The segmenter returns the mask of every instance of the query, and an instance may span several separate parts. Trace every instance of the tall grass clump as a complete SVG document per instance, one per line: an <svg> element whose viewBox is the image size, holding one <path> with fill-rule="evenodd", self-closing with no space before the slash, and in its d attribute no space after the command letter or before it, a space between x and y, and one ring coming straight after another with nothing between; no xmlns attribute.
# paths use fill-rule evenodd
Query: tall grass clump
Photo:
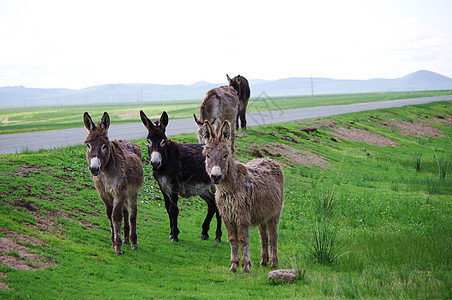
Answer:
<svg viewBox="0 0 452 300"><path fill-rule="evenodd" d="M435 152L435 158L438 168L438 174L440 179L444 180L446 176L448 173L448 163L449 163L447 158L446 155L443 155L439 157L438 157Z"/></svg>
<svg viewBox="0 0 452 300"><path fill-rule="evenodd" d="M338 230L331 225L330 222L323 220L323 222L317 222L314 230L308 243L308 254L318 262L322 264L331 264L337 259L343 255L347 253L343 251L344 244L342 239L338 233Z"/></svg>
<svg viewBox="0 0 452 300"><path fill-rule="evenodd" d="M421 166L422 162L423 154L422 152L416 152L412 153L412 158L416 171L419 172L421 171Z"/></svg>

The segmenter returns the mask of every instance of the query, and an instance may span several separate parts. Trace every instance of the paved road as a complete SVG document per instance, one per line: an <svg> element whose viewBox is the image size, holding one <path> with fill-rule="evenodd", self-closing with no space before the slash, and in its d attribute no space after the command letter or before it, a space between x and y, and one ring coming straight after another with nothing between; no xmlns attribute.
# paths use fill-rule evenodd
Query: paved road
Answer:
<svg viewBox="0 0 452 300"><path fill-rule="evenodd" d="M306 108L277 111L257 112L247 114L247 118L248 126L255 126L323 117L355 112L385 108L398 107L440 101L452 101L452 95L450 96L443 96L407 99L343 105L325 106ZM87 131L84 127L82 121L82 116L80 116L81 127L78 128L48 131L18 134L0 135L0 154L20 153L25 150L30 150L34 151L42 148L49 149L65 146L81 144L87 135ZM109 132L109 139L125 139L129 140L144 139L147 134L147 129L140 123L120 125L111 125ZM197 127L191 117L190 119L170 120L167 130L167 135L170 136L185 133L193 133L197 131Z"/></svg>

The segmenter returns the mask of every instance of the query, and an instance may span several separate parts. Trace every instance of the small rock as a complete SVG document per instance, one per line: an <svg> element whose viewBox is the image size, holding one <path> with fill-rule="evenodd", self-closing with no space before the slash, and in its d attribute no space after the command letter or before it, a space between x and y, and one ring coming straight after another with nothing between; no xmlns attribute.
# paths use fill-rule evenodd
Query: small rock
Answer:
<svg viewBox="0 0 452 300"><path fill-rule="evenodd" d="M309 141L316 143L321 143L316 139L312 139Z"/></svg>
<svg viewBox="0 0 452 300"><path fill-rule="evenodd" d="M283 283L293 283L295 280L297 272L297 270L293 269L280 269L278 270L272 271L268 273L268 277L267 282L274 281L279 281Z"/></svg>

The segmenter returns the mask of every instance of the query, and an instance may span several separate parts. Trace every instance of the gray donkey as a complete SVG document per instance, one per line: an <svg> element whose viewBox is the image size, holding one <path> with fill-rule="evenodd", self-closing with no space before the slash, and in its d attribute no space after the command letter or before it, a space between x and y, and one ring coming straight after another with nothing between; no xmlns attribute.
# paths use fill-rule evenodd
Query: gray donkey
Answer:
<svg viewBox="0 0 452 300"><path fill-rule="evenodd" d="M284 197L284 176L279 164L274 160L267 158L256 159L244 164L235 161L227 144L231 134L231 125L227 121L223 123L217 134L210 122L206 121L204 125L204 134L207 142L203 149L206 157L206 170L216 187L215 198L219 212L227 230L231 251L231 266L230 271L236 272L239 262L239 246L241 247L243 272L250 273L251 263L249 253L249 230L251 226L258 226L262 245L261 260L260 266L266 266L269 260L268 246L270 242L271 258L271 266L275 269L278 265L278 228Z"/></svg>

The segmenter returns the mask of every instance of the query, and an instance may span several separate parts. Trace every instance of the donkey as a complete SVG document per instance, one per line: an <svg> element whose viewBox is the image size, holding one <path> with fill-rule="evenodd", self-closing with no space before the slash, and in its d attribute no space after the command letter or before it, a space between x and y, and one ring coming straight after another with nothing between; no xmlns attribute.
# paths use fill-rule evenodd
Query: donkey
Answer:
<svg viewBox="0 0 452 300"><path fill-rule="evenodd" d="M208 121L213 125L216 131L220 127L223 122L227 120L232 124L231 141L231 149L234 154L234 146L236 122L238 111L239 100L237 92L233 87L227 86L222 86L209 90L207 93L200 108L200 119L197 118L195 114L193 114L196 123L199 129L197 133L199 143L201 144L205 143L202 130L204 121Z"/></svg>
<svg viewBox="0 0 452 300"><path fill-rule="evenodd" d="M243 272L249 273L252 265L249 254L249 232L250 226L258 226L262 247L260 267L266 266L269 260L268 246L270 242L271 258L271 266L275 269L278 265L278 228L284 197L284 176L278 163L271 159L267 158L256 159L244 164L235 161L230 150L227 146L227 142L230 137L231 125L227 121L223 123L218 134L210 123L206 121L204 125L204 132L207 142L203 151L206 157L206 170L216 187L215 197L218 208L226 228L231 249L231 272L236 272L239 262L239 246L241 247Z"/></svg>
<svg viewBox="0 0 452 300"><path fill-rule="evenodd" d="M110 221L111 233L112 247L117 255L122 255L122 244L129 244L129 235L131 242L131 249L134 250L138 249L137 242L136 224L137 214L137 200L139 192L143 182L143 170L141 160L141 152L140 147L132 143L121 140L117 140L109 141L107 133L110 123L109 115L105 111L97 127L93 122L89 114L85 112L83 117L85 126L89 132L84 142L87 146L87 158L89 165L89 169L93 177L94 184L98 193L105 205L107 216ZM121 228L122 218L124 218L124 241L121 241Z"/></svg>
<svg viewBox="0 0 452 300"><path fill-rule="evenodd" d="M197 195L204 199L208 206L208 211L202 226L202 232L200 239L206 240L209 237L208 232L213 215L216 214L217 225L215 241L220 242L222 234L221 227L221 218L215 203L215 198L211 191L212 185L210 178L205 169L205 158L202 153L202 145L196 144L179 144L173 141L167 139L165 132L168 121L168 116L166 112L161 113L160 121L153 123L142 110L140 116L143 123L148 130L148 153L153 171L153 175L157 182L164 197L165 204L170 221L170 239L175 242L179 241L178 237L179 231L177 221L179 212L177 204L179 195L185 198Z"/></svg>
<svg viewBox="0 0 452 300"><path fill-rule="evenodd" d="M239 127L239 119L240 117L241 128L242 130L246 129L246 109L250 96L250 90L248 80L244 77L240 75L236 76L232 79L226 74L230 86L232 86L236 90L239 98L239 103L238 112L236 120L236 131Z"/></svg>

